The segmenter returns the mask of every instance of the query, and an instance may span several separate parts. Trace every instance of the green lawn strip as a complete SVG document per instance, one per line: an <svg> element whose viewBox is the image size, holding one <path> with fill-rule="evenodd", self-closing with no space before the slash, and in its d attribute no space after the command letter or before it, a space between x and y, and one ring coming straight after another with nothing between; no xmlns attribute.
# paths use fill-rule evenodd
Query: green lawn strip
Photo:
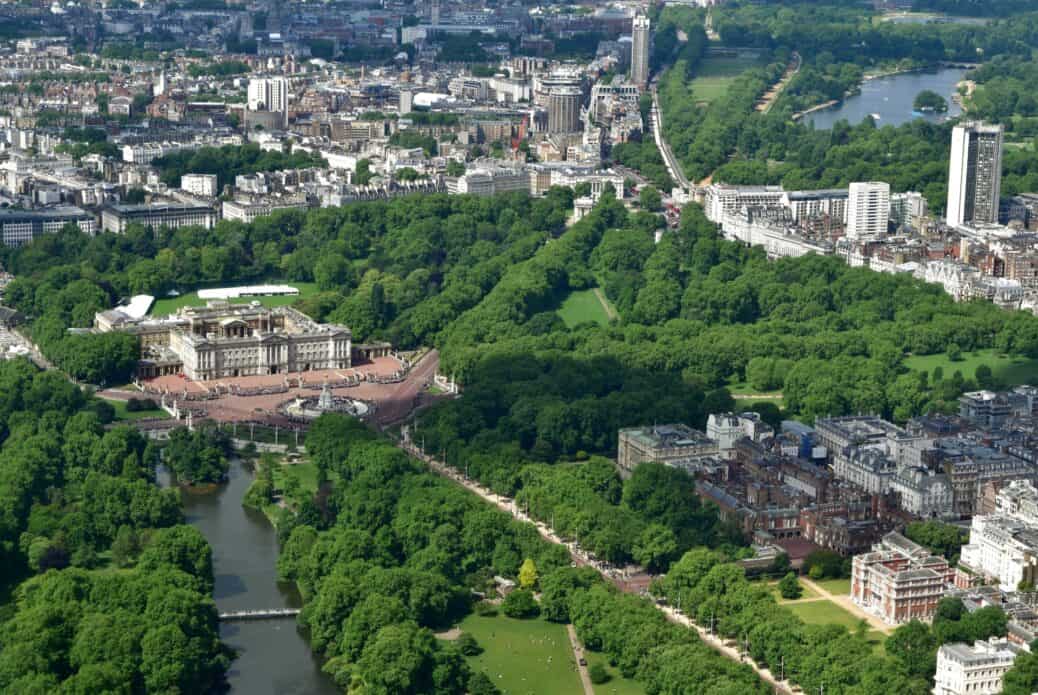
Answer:
<svg viewBox="0 0 1038 695"><path fill-rule="evenodd" d="M588 668L599 663L605 668L610 677L607 682L593 685L595 695L645 695L645 688L635 680L624 678L617 668L610 666L608 661L604 656L595 654L588 654Z"/></svg>
<svg viewBox="0 0 1038 695"><path fill-rule="evenodd" d="M816 581L815 583L831 593L835 595L850 595L851 589L851 581L848 577L841 579L831 579Z"/></svg>
<svg viewBox="0 0 1038 695"><path fill-rule="evenodd" d="M472 670L483 670L505 695L571 695L582 692L582 686L565 626L540 619L532 620L516 620L500 615L492 617L469 615L459 626L462 631L471 634L484 650L481 654L467 659Z"/></svg>
<svg viewBox="0 0 1038 695"><path fill-rule="evenodd" d="M1000 354L991 348L970 353L963 353L963 359L953 362L944 354L914 356L906 358L904 362L909 369L924 371L932 376L934 367L941 366L946 380L959 370L965 378L973 378L977 367L983 363L991 368L993 376L1009 385L1016 385L1032 383L1038 383L1038 359Z"/></svg>
<svg viewBox="0 0 1038 695"><path fill-rule="evenodd" d="M808 602L796 602L783 605L806 623L819 625L832 624L842 625L853 631L857 628L862 620L830 601L812 601Z"/></svg>
<svg viewBox="0 0 1038 695"><path fill-rule="evenodd" d="M128 411L126 401L111 399L105 401L112 405L115 411L115 421L128 421L151 418L160 419L167 419L170 417L168 413L161 409L154 409L138 411Z"/></svg>
<svg viewBox="0 0 1038 695"><path fill-rule="evenodd" d="M571 292L562 303L556 312L567 326L571 328L582 323L592 322L603 326L608 325L609 319L604 308L592 289Z"/></svg>
<svg viewBox="0 0 1038 695"><path fill-rule="evenodd" d="M299 295L243 297L234 301L243 302L260 301L263 306L270 307L290 305L298 299L307 297L317 292L317 288L314 283L302 282L272 282L258 284L286 284L299 289ZM149 313L153 316L165 316L175 312L180 308L186 306L205 306L207 300L198 297L197 290L174 297L167 297L157 300ZM227 283L224 287L240 286L246 283Z"/></svg>

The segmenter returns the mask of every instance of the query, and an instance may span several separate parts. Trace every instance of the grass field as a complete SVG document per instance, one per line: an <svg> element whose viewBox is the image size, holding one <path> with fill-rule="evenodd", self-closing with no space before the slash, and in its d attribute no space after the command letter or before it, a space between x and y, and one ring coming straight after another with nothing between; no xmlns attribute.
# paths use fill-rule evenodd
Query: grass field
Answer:
<svg viewBox="0 0 1038 695"><path fill-rule="evenodd" d="M914 356L905 359L905 365L911 369L925 371L931 375L935 367L941 366L945 378L952 376L955 371L960 371L965 378L973 378L976 368L983 363L989 366L996 378L1009 385L1031 384L1038 383L1038 359L1008 356L989 349L963 354L963 360L951 362L945 354Z"/></svg>
<svg viewBox="0 0 1038 695"><path fill-rule="evenodd" d="M605 309L592 288L587 290L573 291L566 298L556 312L562 319L566 326L571 328L582 323L593 322L603 326L608 325L609 319Z"/></svg>
<svg viewBox="0 0 1038 695"><path fill-rule="evenodd" d="M198 297L197 292L190 292L174 297L168 297L156 300L149 314L155 316L164 316L175 312L183 306L204 306L207 301ZM257 300L267 307L290 305L297 299L306 297L315 293L317 289L315 283L297 282L286 283L299 289L299 294L290 296L272 296L244 297L237 301L247 302ZM235 286L230 283L224 286Z"/></svg>
<svg viewBox="0 0 1038 695"><path fill-rule="evenodd" d="M505 695L572 695L583 691L565 626L542 620L516 620L502 616L486 617L471 614L460 625L461 630L472 635L484 650L481 654L467 659L471 668L484 671ZM641 691L621 691L617 693L637 693Z"/></svg>
<svg viewBox="0 0 1038 695"><path fill-rule="evenodd" d="M127 410L126 401L116 400L107 400L114 408L116 421L129 421L148 418L166 419L170 417L166 411L156 408L157 409L131 412Z"/></svg>
<svg viewBox="0 0 1038 695"><path fill-rule="evenodd" d="M588 654L588 667L598 663L602 664L610 676L610 680L602 684L593 685L595 695L645 695L645 688L636 681L624 678L620 675L619 670L609 665L608 661L604 656Z"/></svg>
<svg viewBox="0 0 1038 695"><path fill-rule="evenodd" d="M759 65L758 59L739 57L718 57L705 57L699 64L695 71L695 76L690 84L693 95L696 100L709 102L723 96L736 77L749 68Z"/></svg>
<svg viewBox="0 0 1038 695"><path fill-rule="evenodd" d="M837 595L849 595L851 590L851 581L848 577L843 579L832 579L816 581L815 583L831 593Z"/></svg>
<svg viewBox="0 0 1038 695"><path fill-rule="evenodd" d="M788 603L783 605L808 624L835 624L842 625L853 631L857 628L861 620L834 603L827 600L799 602Z"/></svg>
<svg viewBox="0 0 1038 695"><path fill-rule="evenodd" d="M819 594L802 582L800 584L802 591L801 597L799 599L791 600L783 599L779 591L777 582L769 582L769 583L776 598L780 603L794 603L808 599L815 599L820 597Z"/></svg>
<svg viewBox="0 0 1038 695"><path fill-rule="evenodd" d="M275 486L283 490L285 483L292 479L297 480L302 491L306 493L311 494L317 491L317 468L315 464L310 462L304 462L295 464L277 465L274 469L273 474Z"/></svg>

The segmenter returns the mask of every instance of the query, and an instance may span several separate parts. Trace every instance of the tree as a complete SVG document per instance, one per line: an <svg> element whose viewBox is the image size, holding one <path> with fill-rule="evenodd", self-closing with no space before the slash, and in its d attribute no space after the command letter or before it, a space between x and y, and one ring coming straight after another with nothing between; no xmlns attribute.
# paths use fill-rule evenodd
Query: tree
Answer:
<svg viewBox="0 0 1038 695"><path fill-rule="evenodd" d="M653 212L660 210L662 206L662 199L661 195L657 189L651 186L644 186L639 193L639 204L642 209Z"/></svg>
<svg viewBox="0 0 1038 695"><path fill-rule="evenodd" d="M985 364L979 364L975 370L975 378L979 387L983 389L994 389L998 387L998 385L989 366Z"/></svg>
<svg viewBox="0 0 1038 695"><path fill-rule="evenodd" d="M502 603L502 611L506 616L519 619L536 617L539 612L539 607L535 600L532 592L526 589L515 589L507 595Z"/></svg>
<svg viewBox="0 0 1038 695"><path fill-rule="evenodd" d="M588 670L590 680L595 684L602 684L606 683L610 680L610 676L608 672L601 662L594 662Z"/></svg>
<svg viewBox="0 0 1038 695"><path fill-rule="evenodd" d="M468 691L469 695L500 695L501 692L489 677L484 672L480 671L472 674L468 682Z"/></svg>
<svg viewBox="0 0 1038 695"><path fill-rule="evenodd" d="M936 653L938 645L937 639L928 626L918 621L914 620L900 627L885 641L885 648L888 654L898 661L910 676L922 678L928 680L932 679L936 666Z"/></svg>
<svg viewBox="0 0 1038 695"><path fill-rule="evenodd" d="M649 524L640 535L633 548L633 558L651 573L659 573L664 571L670 564L676 556L678 551L678 543L674 531L660 524Z"/></svg>
<svg viewBox="0 0 1038 695"><path fill-rule="evenodd" d="M536 566L534 562L531 558L526 558L523 562L518 574L519 584L522 589L531 589L535 588L538 582L538 574Z"/></svg>
<svg viewBox="0 0 1038 695"><path fill-rule="evenodd" d="M950 343L947 347L946 353L949 361L954 362L962 361L963 357L961 347L955 343Z"/></svg>
<svg viewBox="0 0 1038 695"><path fill-rule="evenodd" d="M803 592L802 588L799 583L796 576L793 572L789 572L779 582L778 587L782 598L789 600L799 599Z"/></svg>
<svg viewBox="0 0 1038 695"><path fill-rule="evenodd" d="M465 632L460 635L456 641L456 645L461 653L466 656L475 656L483 652L483 648L478 643L474 636L469 633Z"/></svg>

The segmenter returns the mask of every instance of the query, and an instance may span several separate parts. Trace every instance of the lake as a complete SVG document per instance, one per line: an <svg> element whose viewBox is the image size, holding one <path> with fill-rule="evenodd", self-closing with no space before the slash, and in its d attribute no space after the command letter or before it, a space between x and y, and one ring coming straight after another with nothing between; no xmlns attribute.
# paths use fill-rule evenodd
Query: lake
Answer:
<svg viewBox="0 0 1038 695"><path fill-rule="evenodd" d="M855 126L871 114L878 114L877 126L900 125L916 118L923 118L932 122L939 122L962 113L961 107L950 99L956 92L956 86L963 78L966 71L959 68L944 68L934 71L905 73L864 81L858 94L851 96L832 108L814 112L804 117L803 122L813 124L816 129L830 129L838 120L845 119ZM913 111L913 103L917 93L927 89L932 90L945 97L950 107L945 114L921 114Z"/></svg>
<svg viewBox="0 0 1038 695"><path fill-rule="evenodd" d="M300 607L302 601L293 586L277 582L276 566L278 547L275 531L262 513L243 508L240 503L253 478L238 459L232 459L228 482L211 494L181 493L186 520L204 534L212 547L215 580L214 598L219 611L250 609ZM285 619L221 623L220 638L239 654L227 674L231 692L252 695L331 695L342 693L321 670L319 661L312 653L294 618Z"/></svg>

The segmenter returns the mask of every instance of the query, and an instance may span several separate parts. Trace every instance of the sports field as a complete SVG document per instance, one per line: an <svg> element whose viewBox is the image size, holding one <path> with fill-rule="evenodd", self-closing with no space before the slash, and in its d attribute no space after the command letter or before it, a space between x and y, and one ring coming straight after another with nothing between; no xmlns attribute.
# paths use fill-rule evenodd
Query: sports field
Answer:
<svg viewBox="0 0 1038 695"><path fill-rule="evenodd" d="M698 101L712 101L724 95L732 82L743 72L748 69L759 65L759 61L753 58L743 57L726 57L719 56L704 58L695 69L695 76L689 84L694 97Z"/></svg>
<svg viewBox="0 0 1038 695"><path fill-rule="evenodd" d="M528 620L517 620L500 615L492 617L470 615L459 626L462 631L471 634L484 650L481 654L467 659L472 670L483 670L505 695L572 695L583 691L565 626L540 619ZM630 691L617 691L623 695L627 695Z"/></svg>
<svg viewBox="0 0 1038 695"><path fill-rule="evenodd" d="M167 297L156 300L149 314L153 316L165 316L175 312L182 306L205 306L206 300L199 298L196 290L173 297ZM299 289L299 295L281 296L266 296L244 297L234 301L245 302L260 301L263 306L269 307L290 305L298 299L313 295L317 290L315 283L301 282L284 283ZM226 287L235 286L235 283L227 283ZM237 283L242 285L247 283Z"/></svg>
<svg viewBox="0 0 1038 695"><path fill-rule="evenodd" d="M924 371L932 376L934 368L938 366L942 368L945 378L951 377L955 371L960 371L965 378L973 378L976 368L983 363L991 368L993 375L1001 381L1009 385L1038 384L1038 359L1023 357L1016 357L998 353L994 350L989 349L963 354L961 360L952 362L946 354L941 354L907 357L904 364L910 369Z"/></svg>

